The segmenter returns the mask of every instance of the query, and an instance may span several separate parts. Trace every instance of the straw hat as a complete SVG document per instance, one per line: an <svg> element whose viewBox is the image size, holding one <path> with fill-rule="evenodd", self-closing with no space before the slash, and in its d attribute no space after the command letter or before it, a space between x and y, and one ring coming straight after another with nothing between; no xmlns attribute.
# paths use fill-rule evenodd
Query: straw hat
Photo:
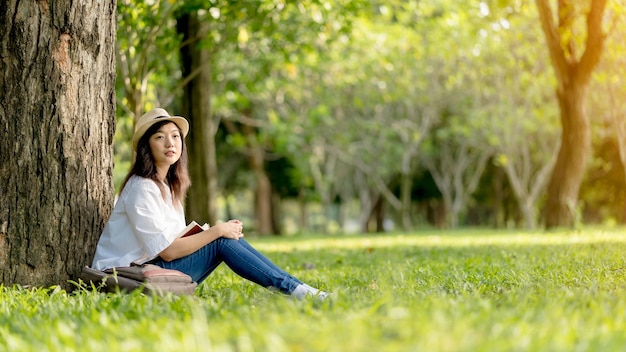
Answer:
<svg viewBox="0 0 626 352"><path fill-rule="evenodd" d="M161 108L155 108L143 114L136 124L135 131L132 140L133 146L133 150L136 150L138 143L141 138L150 127L156 123L162 121L173 121L180 129L184 139L189 131L189 124L187 120L180 116L172 116L165 110Z"/></svg>

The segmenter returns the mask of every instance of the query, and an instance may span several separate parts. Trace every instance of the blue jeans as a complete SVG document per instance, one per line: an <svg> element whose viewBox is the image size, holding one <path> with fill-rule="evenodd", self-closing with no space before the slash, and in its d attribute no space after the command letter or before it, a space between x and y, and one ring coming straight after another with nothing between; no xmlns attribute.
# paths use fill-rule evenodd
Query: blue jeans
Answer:
<svg viewBox="0 0 626 352"><path fill-rule="evenodd" d="M242 238L238 240L223 238L218 239L206 245L190 255L167 262L159 258L152 263L164 268L177 270L187 274L199 284L204 280L224 261L235 273L242 277L267 288L275 288L286 294L290 293L302 282L281 269L260 253Z"/></svg>

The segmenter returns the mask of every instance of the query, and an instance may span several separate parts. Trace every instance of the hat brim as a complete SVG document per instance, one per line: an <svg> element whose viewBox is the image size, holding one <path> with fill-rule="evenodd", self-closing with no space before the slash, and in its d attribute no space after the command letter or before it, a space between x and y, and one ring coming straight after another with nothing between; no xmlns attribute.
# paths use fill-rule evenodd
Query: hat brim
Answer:
<svg viewBox="0 0 626 352"><path fill-rule="evenodd" d="M170 121L175 123L179 128L184 138L186 137L189 131L189 125L188 121L184 118L180 116L166 116L150 120L150 122L138 127L135 131L133 135L133 150L136 150L138 143L141 138L151 126L158 122L165 121Z"/></svg>

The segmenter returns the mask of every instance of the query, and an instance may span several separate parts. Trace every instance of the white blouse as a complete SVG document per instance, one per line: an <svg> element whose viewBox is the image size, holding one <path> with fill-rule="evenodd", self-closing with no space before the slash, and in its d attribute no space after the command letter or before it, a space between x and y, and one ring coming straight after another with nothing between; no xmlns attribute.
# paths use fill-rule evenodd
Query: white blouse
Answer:
<svg viewBox="0 0 626 352"><path fill-rule="evenodd" d="M132 262L143 263L153 259L176 239L177 235L186 225L182 204L177 207L173 205L170 190L165 186L166 194L165 201L158 186L153 180L137 176L132 176L123 189L99 240L91 268L100 270L120 266L129 266Z"/></svg>

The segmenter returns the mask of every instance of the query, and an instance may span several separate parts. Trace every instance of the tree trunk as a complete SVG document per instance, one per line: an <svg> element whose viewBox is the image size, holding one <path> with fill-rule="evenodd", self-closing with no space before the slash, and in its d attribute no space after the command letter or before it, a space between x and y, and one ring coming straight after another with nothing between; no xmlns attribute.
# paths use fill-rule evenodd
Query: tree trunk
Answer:
<svg viewBox="0 0 626 352"><path fill-rule="evenodd" d="M255 222L254 227L259 235L279 234L279 229L274 226L273 215L274 207L272 198L273 192L271 181L265 169L266 159L266 152L264 147L257 139L257 132L256 127L245 123L238 126L232 120L224 119L223 121L224 125L229 132L233 134L240 134L246 141L246 147L244 153L255 181L254 198L254 210ZM244 119L252 119L253 114L251 109L244 109L240 112Z"/></svg>
<svg viewBox="0 0 626 352"><path fill-rule="evenodd" d="M401 205L402 203L401 212L401 219L402 229L406 231L411 231L413 227L411 216L411 209L412 201L411 197L412 185L412 177L407 173L402 173L401 194Z"/></svg>
<svg viewBox="0 0 626 352"><path fill-rule="evenodd" d="M561 33L574 33L575 13L573 4L566 1L558 1L558 25L554 23L554 16L547 0L536 0L542 27L557 81L557 96L562 126L562 140L557 159L548 188L548 197L546 205L545 218L546 229L563 226L570 227L574 225L579 190L591 149L589 122L584 110L587 89L592 72L599 62L603 49L605 38L602 28L603 16L607 0L591 0L586 20L586 36L585 47L580 56L577 51L578 47L575 36L563 38Z"/></svg>
<svg viewBox="0 0 626 352"><path fill-rule="evenodd" d="M277 192L274 192L274 188L272 188L272 210L271 214L272 218L272 226L273 230L272 234L277 235L282 235L282 224L281 220L282 216L282 200L280 196Z"/></svg>
<svg viewBox="0 0 626 352"><path fill-rule="evenodd" d="M381 194L378 199L375 206L374 210L375 222L376 225L375 230L377 233L381 233L385 232L384 225L384 219L385 215L384 208L384 199Z"/></svg>
<svg viewBox="0 0 626 352"><path fill-rule="evenodd" d="M493 218L493 226L497 229L503 227L503 218L501 214L503 213L504 204L503 180L504 176L501 168L495 168L493 171L492 189L493 197L494 197L492 206Z"/></svg>
<svg viewBox="0 0 626 352"><path fill-rule="evenodd" d="M523 218L525 229L531 230L535 228L536 219L536 213L534 203L530 198L527 198L519 202L519 208Z"/></svg>
<svg viewBox="0 0 626 352"><path fill-rule="evenodd" d="M198 47L198 41L192 38L204 38L208 31L207 22L200 19L197 11L177 18L177 29L183 36L183 43L189 40L190 44L183 46L181 50L183 73L185 77L194 75L193 79L185 86L183 100L182 115L188 119L190 124L190 132L186 142L189 158L189 168L192 185L188 193L186 204L186 217L191 220L213 224L217 221L216 199L218 194L215 136L217 129L217 123L213 121L211 107L211 77L210 66L206 64L212 59L208 49Z"/></svg>
<svg viewBox="0 0 626 352"><path fill-rule="evenodd" d="M372 232L381 233L385 232L384 225L384 219L385 215L384 208L384 198L379 192L375 197L375 202L371 203L371 207L368 207L367 216L363 226L363 232L366 233Z"/></svg>
<svg viewBox="0 0 626 352"><path fill-rule="evenodd" d="M3 140L0 146L0 283L8 286L14 284L45 286L56 284L69 289L68 279L76 277L83 266L91 263L97 241L112 208L114 193L112 175L112 143L115 126L115 63L116 3L95 1L72 2L68 1L23 1L9 0L0 3L0 123L3 129Z"/></svg>
<svg viewBox="0 0 626 352"><path fill-rule="evenodd" d="M272 201L272 186L269 178L264 168L265 155L263 149L258 146L250 150L249 162L256 180L255 197L255 227L260 235L276 234L278 232L273 228L272 213L273 208Z"/></svg>
<svg viewBox="0 0 626 352"><path fill-rule="evenodd" d="M304 189L300 188L298 193L298 197L299 219L298 223L300 232L308 232L309 229L308 212L307 202Z"/></svg>
<svg viewBox="0 0 626 352"><path fill-rule="evenodd" d="M591 148L591 136L588 119L584 113L585 86L574 86L557 93L561 111L562 141L548 189L548 197L546 205L546 227L551 228L561 226L573 226L575 217L579 190L582 182Z"/></svg>

